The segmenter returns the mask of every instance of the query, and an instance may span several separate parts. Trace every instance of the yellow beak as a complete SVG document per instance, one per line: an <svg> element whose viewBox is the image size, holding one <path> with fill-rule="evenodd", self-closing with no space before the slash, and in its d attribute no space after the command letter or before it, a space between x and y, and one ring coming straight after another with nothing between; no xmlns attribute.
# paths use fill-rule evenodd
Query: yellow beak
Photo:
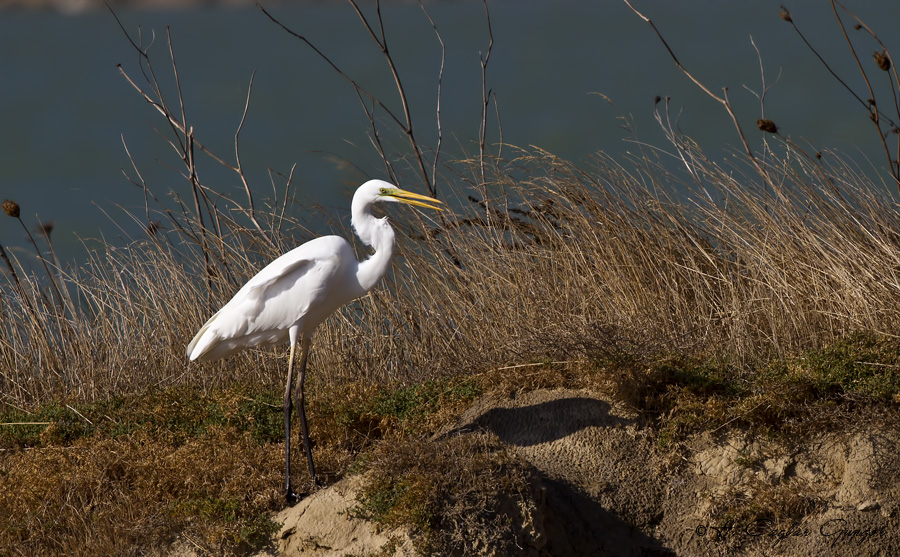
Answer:
<svg viewBox="0 0 900 557"><path fill-rule="evenodd" d="M444 209L437 205L442 205L442 202L434 198L414 193L398 188L393 188L382 195L392 197L398 201L404 203L436 210L443 211Z"/></svg>

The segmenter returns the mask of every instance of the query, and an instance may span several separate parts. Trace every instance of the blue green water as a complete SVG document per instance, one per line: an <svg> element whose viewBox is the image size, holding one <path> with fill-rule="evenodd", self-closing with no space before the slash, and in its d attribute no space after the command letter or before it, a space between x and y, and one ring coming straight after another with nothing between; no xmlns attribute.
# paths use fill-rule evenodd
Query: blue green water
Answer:
<svg viewBox="0 0 900 557"><path fill-rule="evenodd" d="M52 220L54 245L65 260L82 258L81 240L102 237L115 244L141 233L145 195L122 176L122 167L134 175L123 147L123 137L145 180L159 198L189 193L176 156L153 127L164 131L165 122L130 86L115 67L119 62L135 79L140 77L138 58L112 17L105 10L78 14L0 11L0 197L17 200L28 225ZM120 11L120 18L134 37L141 28L146 43L156 33L151 53L170 102L176 103L167 56L166 28L171 32L187 114L198 139L223 157L233 156L233 136L241 115L251 74L256 72L249 112L241 137L242 162L252 187L262 195L272 192L268 167L287 174L295 163L296 202L288 210L296 214L322 203L326 217L346 220L346 199L360 179L385 176L368 137L370 129L354 90L300 42L284 33L252 6L171 11ZM581 163L600 151L616 154L636 150L619 116L630 115L641 141L666 146L651 114L655 95L670 96L682 130L696 138L712 156L723 156L739 142L725 112L681 75L650 28L619 1L489 2L494 39L488 70L488 87L496 97L504 143L537 146ZM820 148L833 147L883 166L876 138L862 109L827 73L776 12L783 0L748 2L646 0L635 4L654 20L684 64L717 93L725 86L755 146L762 140L753 123L760 114L760 103L744 86L760 91L759 59L749 39L752 35L760 51L770 86L765 110L785 134ZM441 107L444 158L451 159L476 152L481 96L480 58L487 53L488 35L481 2L427 2L446 46ZM325 51L340 68L399 110L389 71L352 9L342 1L274 5L270 11ZM441 48L418 3L389 1L383 5L385 31L410 99L418 140L429 147L436 145L435 102ZM865 90L827 2L790 6L796 22L854 88ZM900 17L900 3L867 3L851 6L891 45ZM15 256L30 258L21 225L0 214L0 242ZM200 156L202 182L240 196L237 177ZM859 41L861 58L870 63L873 42ZM496 114L491 113L489 141L499 142Z"/></svg>

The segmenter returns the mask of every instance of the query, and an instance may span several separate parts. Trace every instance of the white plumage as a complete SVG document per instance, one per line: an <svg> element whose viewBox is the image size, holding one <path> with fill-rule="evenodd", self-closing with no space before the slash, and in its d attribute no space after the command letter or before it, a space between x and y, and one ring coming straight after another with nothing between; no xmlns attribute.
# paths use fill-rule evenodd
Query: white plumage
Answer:
<svg viewBox="0 0 900 557"><path fill-rule="evenodd" d="M248 347L282 343L289 341L289 328L295 325L299 327L300 337L309 336L324 319L342 305L365 294L356 276L359 264L348 241L338 236L327 236L312 240L280 256L247 282L228 303L207 321L187 347L187 356L192 360L207 361L227 357Z"/></svg>
<svg viewBox="0 0 900 557"><path fill-rule="evenodd" d="M306 421L303 394L307 356L313 332L326 318L343 305L367 293L381 278L388 268L393 249L394 233L386 218L376 219L371 212L373 203L383 201L398 202L440 210L440 202L432 198L406 191L380 180L371 180L359 187L354 195L351 207L351 223L360 239L375 250L371 257L361 262L357 261L350 243L338 236L326 236L314 239L278 257L247 282L234 297L203 325L189 344L186 353L190 360L208 361L229 356L246 348L289 342L291 347L284 401L286 461L285 493L289 501L294 499L290 477L290 438L291 394L295 346L301 345L300 375L295 394L296 402L300 415L306 453L311 477L315 485L316 479Z"/></svg>

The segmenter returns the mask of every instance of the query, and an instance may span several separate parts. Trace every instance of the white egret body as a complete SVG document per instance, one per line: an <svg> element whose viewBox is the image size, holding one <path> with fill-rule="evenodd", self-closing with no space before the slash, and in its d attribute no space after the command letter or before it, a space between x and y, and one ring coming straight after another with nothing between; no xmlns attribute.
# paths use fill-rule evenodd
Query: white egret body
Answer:
<svg viewBox="0 0 900 557"><path fill-rule="evenodd" d="M382 180L371 180L359 187L352 198L351 223L360 240L375 250L371 258L358 262L348 241L338 236L325 236L311 240L277 258L246 283L233 298L204 324L187 347L187 357L191 360L208 361L228 356L250 347L290 342L290 353L284 399L285 437L285 493L288 500L294 500L290 476L290 434L294 352L299 341L301 347L300 374L294 398L300 415L304 445L311 477L314 485L316 481L304 405L304 387L306 363L312 335L316 327L341 306L368 293L387 271L393 250L394 233L386 218L375 218L370 210L375 202L399 202L440 210L440 201L400 189Z"/></svg>

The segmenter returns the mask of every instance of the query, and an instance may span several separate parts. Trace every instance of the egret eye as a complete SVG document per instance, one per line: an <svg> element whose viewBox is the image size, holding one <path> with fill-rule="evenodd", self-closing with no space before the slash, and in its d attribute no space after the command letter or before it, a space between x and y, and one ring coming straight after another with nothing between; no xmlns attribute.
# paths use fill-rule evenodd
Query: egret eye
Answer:
<svg viewBox="0 0 900 557"><path fill-rule="evenodd" d="M380 188L379 191L379 195L389 195L389 191L388 188Z"/></svg>

